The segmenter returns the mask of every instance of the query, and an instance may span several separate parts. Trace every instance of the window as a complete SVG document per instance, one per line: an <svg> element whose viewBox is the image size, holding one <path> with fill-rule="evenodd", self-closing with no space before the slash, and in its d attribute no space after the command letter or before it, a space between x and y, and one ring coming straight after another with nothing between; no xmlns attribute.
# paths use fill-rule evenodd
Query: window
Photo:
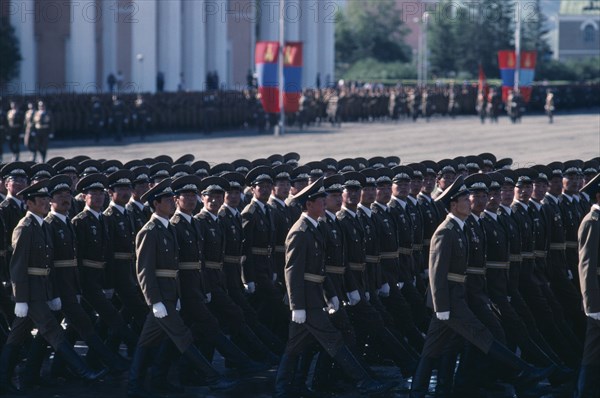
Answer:
<svg viewBox="0 0 600 398"><path fill-rule="evenodd" d="M595 41L596 31L596 30L593 25L589 24L588 23L583 30L583 39L585 43L591 43Z"/></svg>

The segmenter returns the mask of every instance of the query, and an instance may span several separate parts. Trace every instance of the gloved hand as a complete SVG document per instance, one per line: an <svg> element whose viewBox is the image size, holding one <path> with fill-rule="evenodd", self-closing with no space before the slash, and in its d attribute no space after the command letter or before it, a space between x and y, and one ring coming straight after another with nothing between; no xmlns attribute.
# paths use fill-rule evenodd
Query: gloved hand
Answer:
<svg viewBox="0 0 600 398"><path fill-rule="evenodd" d="M205 294L205 300L204 300L206 304L209 304L211 302L212 298L212 296L210 292Z"/></svg>
<svg viewBox="0 0 600 398"><path fill-rule="evenodd" d="M365 298L367 302L370 302L370 294L369 292L365 292Z"/></svg>
<svg viewBox="0 0 600 398"><path fill-rule="evenodd" d="M387 282L383 284L378 291L378 294L383 297L389 297L390 293L390 287L388 283Z"/></svg>
<svg viewBox="0 0 600 398"><path fill-rule="evenodd" d="M404 282L398 282L397 285L398 288L401 289L403 288L404 284Z"/></svg>
<svg viewBox="0 0 600 398"><path fill-rule="evenodd" d="M79 304L81 303L81 295L76 295L76 299Z"/></svg>
<svg viewBox="0 0 600 398"><path fill-rule="evenodd" d="M103 292L105 296L108 300L111 300L113 297L114 293L114 289L103 289Z"/></svg>
<svg viewBox="0 0 600 398"><path fill-rule="evenodd" d="M59 297L58 297L51 300L47 301L47 303L51 311L58 311L61 309L62 305L61 301Z"/></svg>
<svg viewBox="0 0 600 398"><path fill-rule="evenodd" d="M305 322L306 320L306 311L304 310L292 310L292 321L296 323L301 324Z"/></svg>
<svg viewBox="0 0 600 398"><path fill-rule="evenodd" d="M600 313L587 313L589 314L585 314L589 317L595 320L600 321Z"/></svg>
<svg viewBox="0 0 600 398"><path fill-rule="evenodd" d="M336 312L339 310L339 300L337 296L333 296L328 302L327 300L328 313L331 314L335 313Z"/></svg>
<svg viewBox="0 0 600 398"><path fill-rule="evenodd" d="M249 282L246 284L244 284L246 293L253 294L255 291L255 283L253 282Z"/></svg>
<svg viewBox="0 0 600 398"><path fill-rule="evenodd" d="M436 317L440 320L444 321L448 320L450 316L450 312L448 311L444 311L446 312L436 312Z"/></svg>
<svg viewBox="0 0 600 398"><path fill-rule="evenodd" d="M159 319L166 317L168 315L167 310L163 303L162 302L158 302L158 303L153 304L152 309L154 316Z"/></svg>
<svg viewBox="0 0 600 398"><path fill-rule="evenodd" d="M571 270L567 270L568 274L568 278L569 280L573 280L573 275Z"/></svg>
<svg viewBox="0 0 600 398"><path fill-rule="evenodd" d="M360 302L361 298L359 293L358 290L354 290L354 291L346 293L349 301L349 305L353 306Z"/></svg>
<svg viewBox="0 0 600 398"><path fill-rule="evenodd" d="M18 303L18 301L15 305L14 314L15 312L16 317L23 318L27 316L28 312L28 304L26 303Z"/></svg>
<svg viewBox="0 0 600 398"><path fill-rule="evenodd" d="M176 311L180 311L181 309L181 303L179 298L176 303Z"/></svg>
<svg viewBox="0 0 600 398"><path fill-rule="evenodd" d="M512 296L511 298L511 296L507 296L507 299L510 304L511 301Z"/></svg>
<svg viewBox="0 0 600 398"><path fill-rule="evenodd" d="M273 273L272 276L272 281L275 282L277 281L277 273Z"/></svg>

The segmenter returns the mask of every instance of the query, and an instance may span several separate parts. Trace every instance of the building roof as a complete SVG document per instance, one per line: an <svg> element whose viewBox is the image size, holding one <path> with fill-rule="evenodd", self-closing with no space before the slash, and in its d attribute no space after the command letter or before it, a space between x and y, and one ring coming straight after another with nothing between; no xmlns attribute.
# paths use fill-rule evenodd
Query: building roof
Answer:
<svg viewBox="0 0 600 398"><path fill-rule="evenodd" d="M559 14L562 15L581 15L596 16L600 16L600 1L596 0L562 0L561 2ZM591 10L584 9L590 6L595 8Z"/></svg>

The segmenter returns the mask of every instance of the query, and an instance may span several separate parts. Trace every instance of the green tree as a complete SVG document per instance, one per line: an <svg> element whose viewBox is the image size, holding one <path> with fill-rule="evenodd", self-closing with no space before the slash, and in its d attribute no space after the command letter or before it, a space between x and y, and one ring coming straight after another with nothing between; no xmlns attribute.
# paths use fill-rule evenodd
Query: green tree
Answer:
<svg viewBox="0 0 600 398"><path fill-rule="evenodd" d="M2 60L0 63L0 87L4 87L7 83L17 75L19 63L22 60L18 44L18 41L15 35L14 29L10 24L7 17L0 20L0 59Z"/></svg>
<svg viewBox="0 0 600 398"><path fill-rule="evenodd" d="M429 56L430 70L435 75L447 77L453 72L457 72L457 62L456 62L458 47L457 36L458 30L455 26L457 23L455 12L456 10L452 7L454 3L450 0L445 0L440 6L440 11L431 16L428 22L428 38Z"/></svg>

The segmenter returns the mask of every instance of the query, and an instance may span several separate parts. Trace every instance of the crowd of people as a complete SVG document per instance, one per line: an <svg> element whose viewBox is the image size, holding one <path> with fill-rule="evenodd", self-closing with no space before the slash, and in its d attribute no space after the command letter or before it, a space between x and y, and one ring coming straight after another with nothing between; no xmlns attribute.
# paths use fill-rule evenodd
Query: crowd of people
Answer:
<svg viewBox="0 0 600 398"><path fill-rule="evenodd" d="M511 169L512 159L498 159L490 153L403 165L397 156L301 162L300 155L294 152L251 161L244 159L211 165L189 154L175 160L166 155L130 161L56 157L41 163L15 161L1 166L0 241L0 394L22 393L48 383L47 377L99 381L108 373L128 373L127 396L148 398L161 394L183 393L186 386L206 386L215 391L236 391L247 377L278 367L273 388L274 397L305 397L354 391L366 396L398 390L411 378L410 397L426 397L433 369L437 369L436 397L483 396L499 382L513 384L518 394L543 395L538 383L546 379L557 391L576 391L576 398L597 397L600 392L600 287L600 158ZM382 379L371 366L381 364L398 368L397 380ZM216 349L233 373L225 375L212 364ZM89 348L83 357L73 347L82 342ZM54 351L49 373L40 369Z"/></svg>
<svg viewBox="0 0 600 398"><path fill-rule="evenodd" d="M51 128L58 138L80 138L121 140L125 135L143 138L151 132L179 132L192 131L209 133L213 131L249 128L264 131L278 122L278 114L264 114L257 90L250 89L242 91L162 92L154 94L118 93L97 95L75 94L57 94L42 98L51 119ZM542 113L546 108L547 89L552 89L554 106L561 111L592 106L600 101L600 86L592 84L570 85L552 87L534 86L529 104L522 101L515 107L516 100L502 101L499 87L489 92L497 93L493 103L488 95L479 96L478 87L470 84L456 85L437 84L425 88L399 85L391 87L378 84L347 83L333 88L304 90L298 112L287 115L287 123L302 128L324 123L360 122L411 119L416 121L420 118L428 120L433 116L479 115L497 121L498 115L519 113L519 118L525 109ZM27 113L39 100L38 96L4 98L0 103L0 140L26 136ZM7 116L9 109L15 109L20 120L10 128ZM18 147L11 146L16 157Z"/></svg>

